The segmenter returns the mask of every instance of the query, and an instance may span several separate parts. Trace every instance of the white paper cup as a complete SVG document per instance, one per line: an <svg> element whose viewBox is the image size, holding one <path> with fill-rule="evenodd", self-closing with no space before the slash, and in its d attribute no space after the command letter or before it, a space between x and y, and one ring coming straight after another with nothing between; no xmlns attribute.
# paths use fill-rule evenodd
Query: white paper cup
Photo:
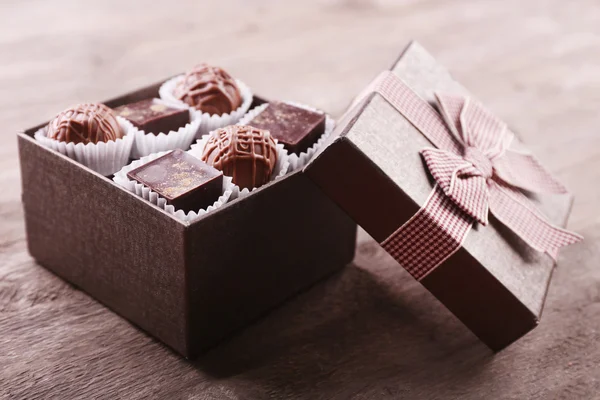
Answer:
<svg viewBox="0 0 600 400"><path fill-rule="evenodd" d="M79 143L75 144L56 140L46 136L47 131L47 127L42 128L35 133L34 137L45 146L59 152L101 174L105 176L112 175L128 163L132 147L137 130L130 122L123 118L117 116L116 118L122 131L124 136L113 141L83 144L85 143Z"/></svg>
<svg viewBox="0 0 600 400"><path fill-rule="evenodd" d="M135 136L131 154L131 158L140 158L150 154L159 152L178 149L187 150L196 137L201 125L201 113L193 109L186 107L190 114L190 122L176 131L154 133L148 133L139 129L135 132ZM170 106L174 105L163 102Z"/></svg>
<svg viewBox="0 0 600 400"><path fill-rule="evenodd" d="M191 221L201 216L217 209L227 203L231 196L235 188L230 177L223 176L223 184L222 195L211 205L204 209L193 210L186 213L184 210L178 209L171 205L167 204L167 200L146 186L136 181L129 179L127 173L132 170L158 158L170 152L171 151L162 151L164 152L154 153L143 157L125 166L114 175L113 181L133 193L142 198L163 209L168 213L183 221Z"/></svg>
<svg viewBox="0 0 600 400"><path fill-rule="evenodd" d="M270 182L279 179L287 174L289 170L288 154L284 147L275 140L277 152L277 161L272 172ZM202 154L205 147L210 136L210 134L205 135L194 143L188 153L202 160ZM248 188L241 189L238 185L233 184L235 188L232 195L232 199L245 197L257 188L248 189Z"/></svg>
<svg viewBox="0 0 600 400"><path fill-rule="evenodd" d="M335 128L335 120L325 113L325 128L324 132L314 144L305 151L298 154L292 153L288 153L289 169L290 172L300 169L307 165L314 155L324 144ZM237 124L240 125L252 125L251 121L269 106L267 102L254 108L244 115ZM285 103L296 107L305 109L312 112L323 113L323 112L315 108L303 104L287 101Z"/></svg>
<svg viewBox="0 0 600 400"><path fill-rule="evenodd" d="M236 83L240 91L242 99L242 105L230 113L219 115L200 112L201 123L196 139L216 129L234 124L240 120L250 107L254 96L248 86L241 81L236 79ZM176 98L173 93L176 86L184 77L184 75L180 75L169 80L162 84L159 90L159 95L162 100L177 107L182 107L191 108L188 104Z"/></svg>

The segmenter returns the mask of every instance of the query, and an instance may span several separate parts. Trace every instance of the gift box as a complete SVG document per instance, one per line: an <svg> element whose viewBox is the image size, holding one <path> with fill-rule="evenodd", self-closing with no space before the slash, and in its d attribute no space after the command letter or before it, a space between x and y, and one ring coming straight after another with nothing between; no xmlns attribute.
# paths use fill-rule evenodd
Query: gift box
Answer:
<svg viewBox="0 0 600 400"><path fill-rule="evenodd" d="M22 181L22 195L29 252L40 264L76 286L186 357L194 357L295 294L345 266L354 256L357 224L340 209L300 170L288 174L189 222L180 219L118 185L110 179L59 153L43 146L33 135L47 122L18 134ZM162 82L105 102L111 108L157 96ZM254 106L263 102L255 95Z"/></svg>
<svg viewBox="0 0 600 400"><path fill-rule="evenodd" d="M418 43L411 43L390 69L379 75L355 101L338 123L331 142L305 169L308 176L426 288L491 349L500 350L535 327L539 322L559 247L578 241L580 236L564 230L573 200L560 183L550 176L503 122L482 106Z"/></svg>

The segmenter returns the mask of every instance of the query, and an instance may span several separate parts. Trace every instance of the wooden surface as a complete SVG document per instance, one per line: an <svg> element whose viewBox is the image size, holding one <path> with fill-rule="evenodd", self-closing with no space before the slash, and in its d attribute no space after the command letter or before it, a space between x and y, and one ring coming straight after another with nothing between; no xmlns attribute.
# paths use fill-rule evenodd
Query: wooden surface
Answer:
<svg viewBox="0 0 600 400"><path fill-rule="evenodd" d="M600 9L596 0L562 1L323 1L308 6L308 2L148 2L12 1L0 4L0 188L0 397L9 399L88 398L251 399L279 398L574 399L600 399L600 245L600 215L597 210L600 192ZM33 262L27 252L24 233L15 132L45 120L72 103L105 99L171 75L202 60L222 65L266 96L309 103L339 115L353 95L383 68L389 66L410 37L418 39L474 93L518 130L542 160L577 196L569 227L585 235L587 240L562 252L540 327L506 350L494 355L407 274L368 237L361 233L355 262L343 272L303 293L194 363L187 362Z"/></svg>

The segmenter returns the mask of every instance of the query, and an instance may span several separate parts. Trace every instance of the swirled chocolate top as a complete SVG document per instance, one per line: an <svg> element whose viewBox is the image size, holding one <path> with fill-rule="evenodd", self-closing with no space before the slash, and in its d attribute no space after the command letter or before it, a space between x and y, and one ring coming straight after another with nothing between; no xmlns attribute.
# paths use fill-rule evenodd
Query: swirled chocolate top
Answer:
<svg viewBox="0 0 600 400"><path fill-rule="evenodd" d="M46 136L53 139L64 142L76 143L82 143L86 144L91 143L106 142L123 137L123 133L112 110L103 104L86 103L73 106L59 113L48 125Z"/></svg>
<svg viewBox="0 0 600 400"><path fill-rule="evenodd" d="M277 154L276 143L268 131L259 129L249 126L242 126L232 125L214 131L208 141L203 151L202 161L220 170L226 175L233 177L233 182L242 188L252 188L261 186L269 181L277 160Z"/></svg>
<svg viewBox="0 0 600 400"><path fill-rule="evenodd" d="M225 71L221 68L207 65L203 63L196 66L186 73L183 79L177 83L173 93L176 98L205 113L220 115L234 111L241 106L243 100L239 89L234 79Z"/></svg>

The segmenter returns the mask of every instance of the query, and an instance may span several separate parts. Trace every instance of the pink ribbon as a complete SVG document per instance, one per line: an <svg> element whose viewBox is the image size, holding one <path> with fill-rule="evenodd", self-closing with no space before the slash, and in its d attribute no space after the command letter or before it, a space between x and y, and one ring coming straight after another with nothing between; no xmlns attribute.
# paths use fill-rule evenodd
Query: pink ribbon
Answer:
<svg viewBox="0 0 600 400"><path fill-rule="evenodd" d="M563 194L568 191L546 171L532 155L508 149L514 136L505 123L499 120L479 103L470 98L436 93L439 112L422 99L399 78L390 71L385 71L373 82L368 91L380 94L438 148L425 148L421 153L429 170L436 181L436 185L423 207L408 221L381 243L382 247L417 279L421 279L460 249L472 225L477 222L487 226L489 211L533 248L556 259L559 248L582 240L582 236L553 225L545 218L522 191Z"/></svg>

